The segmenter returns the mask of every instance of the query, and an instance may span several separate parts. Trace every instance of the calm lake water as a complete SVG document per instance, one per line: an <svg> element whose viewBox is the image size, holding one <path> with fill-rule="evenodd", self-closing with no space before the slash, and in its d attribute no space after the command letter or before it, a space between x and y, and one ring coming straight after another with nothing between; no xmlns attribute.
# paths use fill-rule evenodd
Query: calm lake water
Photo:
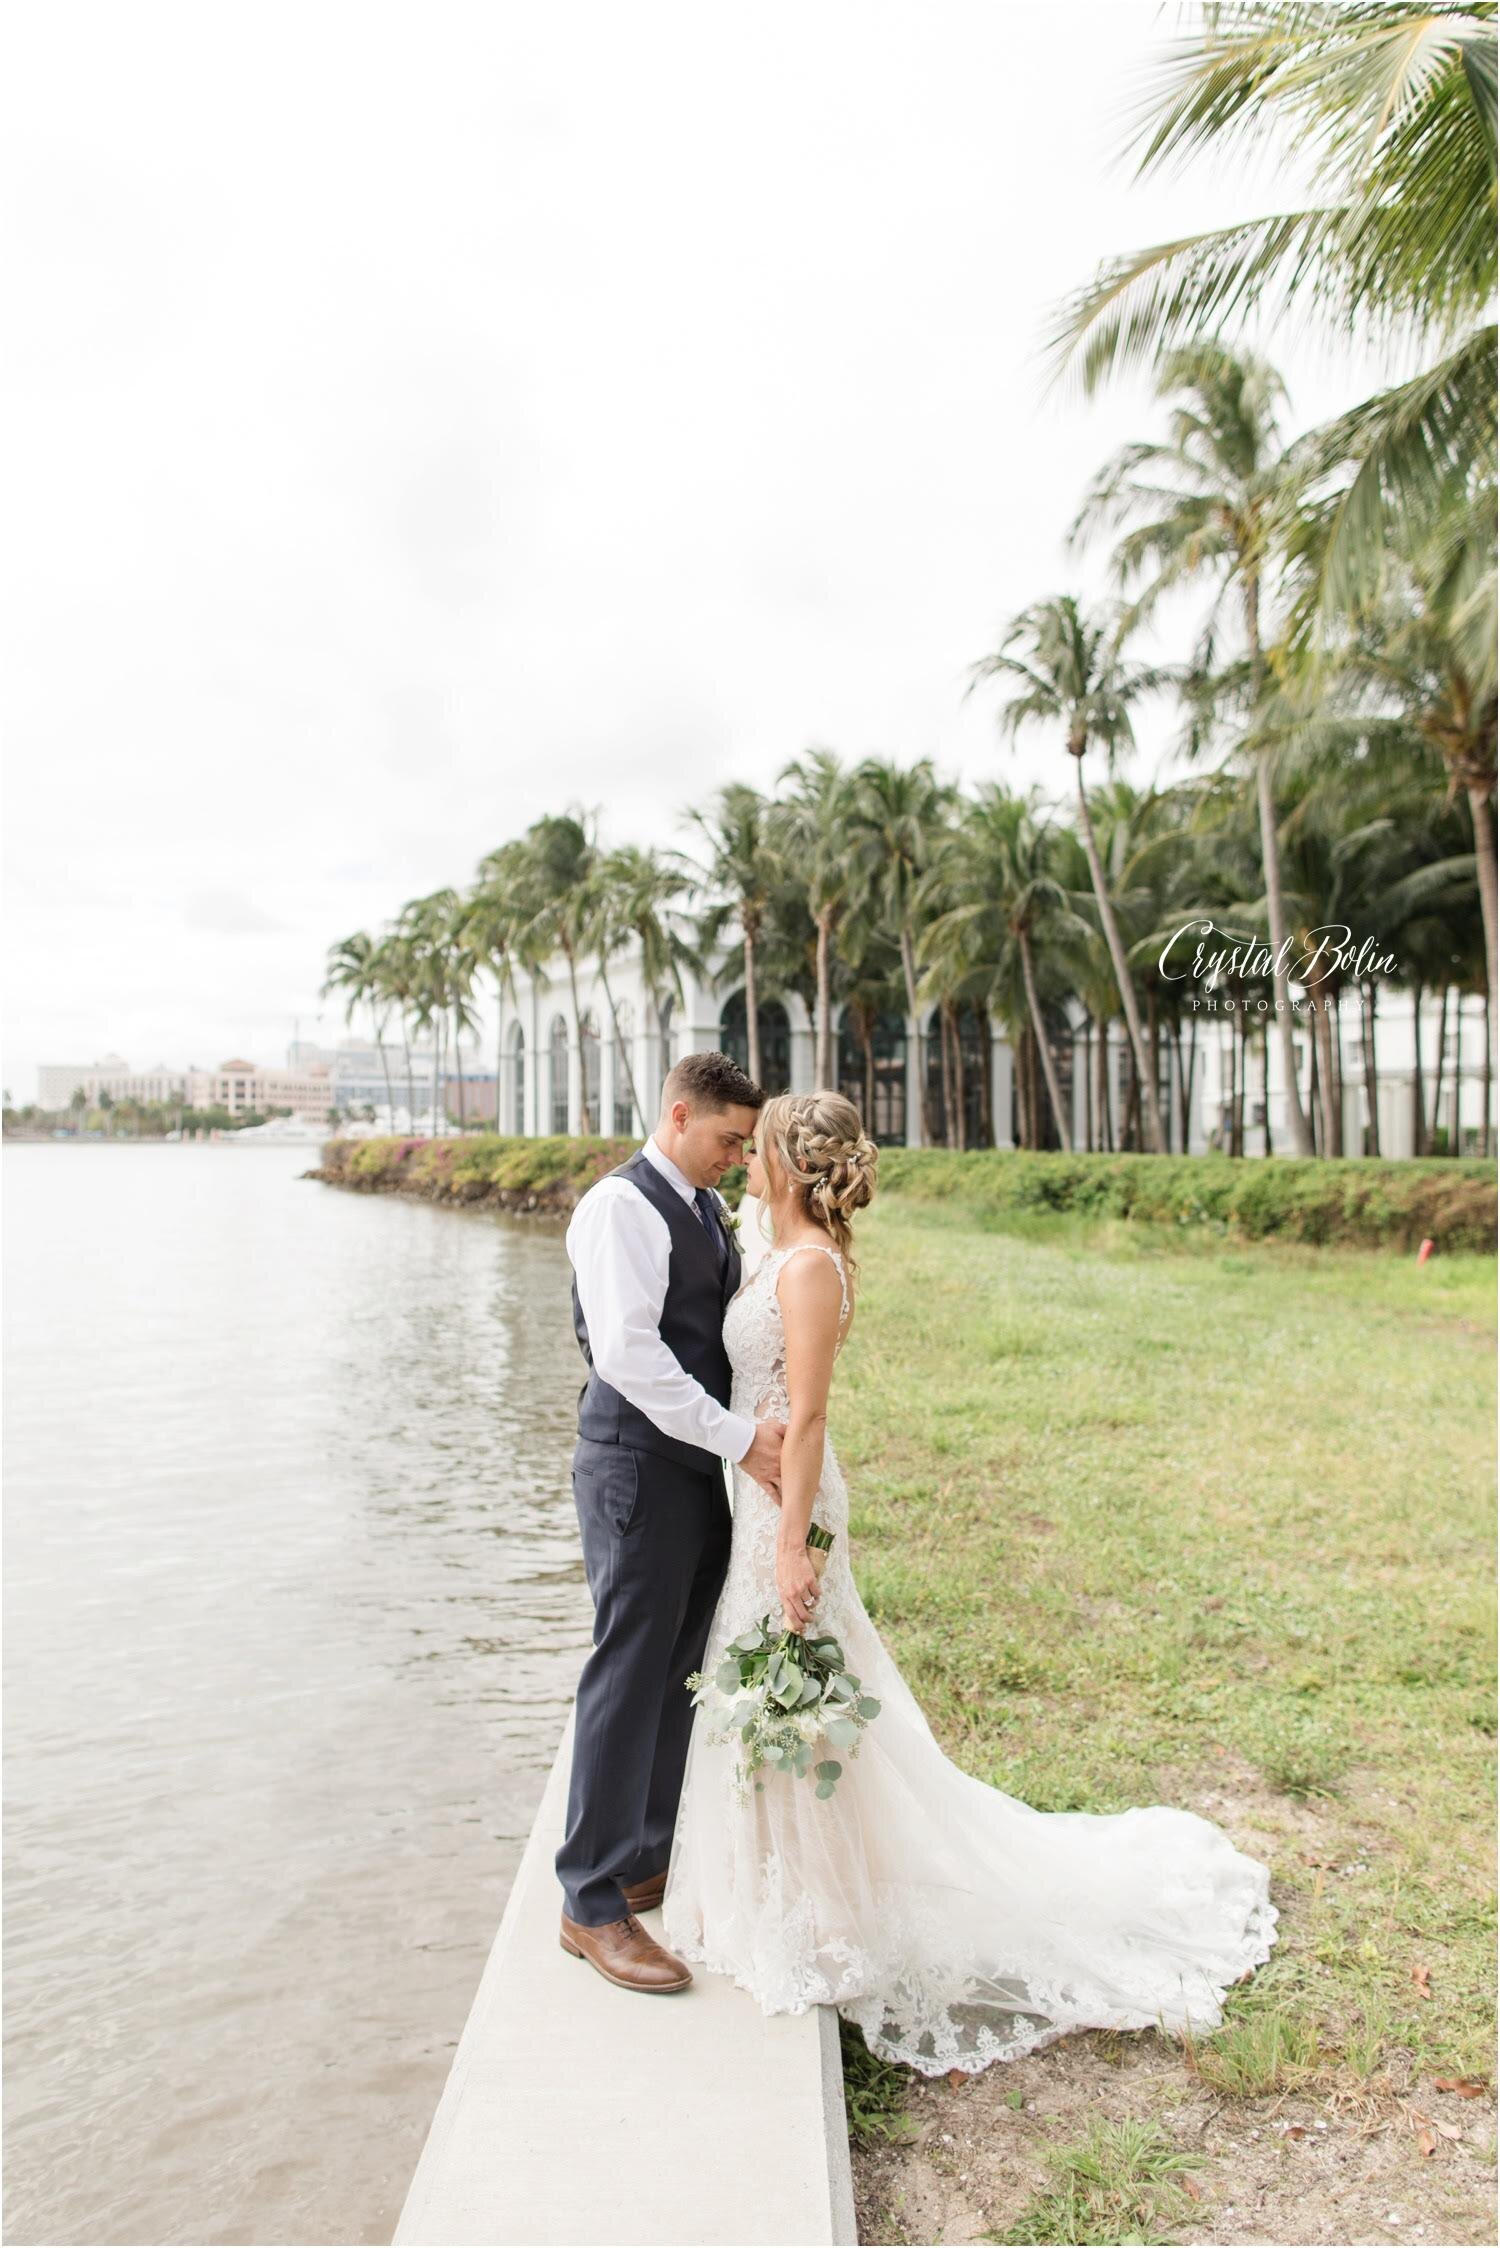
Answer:
<svg viewBox="0 0 1500 2248"><path fill-rule="evenodd" d="M354 1196L300 1178L316 1150L82 1144L6 1148L6 2240L15 2243L388 2242L506 1896L589 1640L568 1468L581 1366L570 1329L562 1232L554 1225Z"/></svg>

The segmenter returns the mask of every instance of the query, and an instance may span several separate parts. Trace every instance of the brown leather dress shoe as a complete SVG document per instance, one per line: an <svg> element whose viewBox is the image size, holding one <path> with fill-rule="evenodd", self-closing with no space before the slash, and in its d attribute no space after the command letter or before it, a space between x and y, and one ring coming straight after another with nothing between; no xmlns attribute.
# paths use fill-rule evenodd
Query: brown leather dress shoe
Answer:
<svg viewBox="0 0 1500 2248"><path fill-rule="evenodd" d="M622 1886L622 1892L629 1913L638 1914L655 1909L662 1904L667 1880L667 1869L636 1884Z"/></svg>
<svg viewBox="0 0 1500 2248"><path fill-rule="evenodd" d="M599 1926L578 1925L565 1914L561 1918L560 1946L571 1955L585 1959L608 1981L623 1988L653 1994L668 1994L687 1988L694 1979L686 1965L656 1942L633 1915Z"/></svg>

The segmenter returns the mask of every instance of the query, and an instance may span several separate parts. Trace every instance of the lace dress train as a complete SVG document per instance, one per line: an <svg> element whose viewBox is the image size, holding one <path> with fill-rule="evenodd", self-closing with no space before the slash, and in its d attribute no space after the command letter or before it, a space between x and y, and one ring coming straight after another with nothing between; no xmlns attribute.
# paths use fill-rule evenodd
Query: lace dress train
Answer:
<svg viewBox="0 0 1500 2248"><path fill-rule="evenodd" d="M847 1487L829 1444L813 1516L836 1534L818 1609L818 1627L839 1639L850 1667L882 1706L827 1800L807 1782L768 1772L759 1793L736 1785L736 1746L714 1738L709 1713L696 1711L664 1905L664 1938L681 1956L732 1978L772 2014L831 2004L861 2028L872 2050L930 2075L1008 2060L1081 2028L1213 2030L1226 1988L1271 1954L1277 1920L1266 1867L1238 1850L1219 1826L1187 1810L1158 1805L1111 1815L1040 1811L965 1773L946 1757L860 1600L849 1565ZM763 1417L788 1410L777 1277L801 1245L767 1254L731 1305L724 1333L734 1369L734 1409ZM780 1607L775 1588L776 1506L758 1485L736 1468L732 1555L702 1669L711 1677L731 1640Z"/></svg>

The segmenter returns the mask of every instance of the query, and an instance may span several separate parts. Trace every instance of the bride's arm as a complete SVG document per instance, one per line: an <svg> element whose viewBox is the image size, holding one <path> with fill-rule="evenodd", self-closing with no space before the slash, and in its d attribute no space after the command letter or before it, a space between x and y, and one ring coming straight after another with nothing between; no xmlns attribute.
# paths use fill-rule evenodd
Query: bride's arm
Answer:
<svg viewBox="0 0 1500 2248"><path fill-rule="evenodd" d="M777 1585L788 1627L802 1632L811 1618L819 1583L805 1544L824 1461L828 1395L838 1341L842 1302L839 1276L830 1259L820 1254L788 1258L776 1280L786 1347L786 1379L790 1408L781 1458L781 1500L776 1559Z"/></svg>

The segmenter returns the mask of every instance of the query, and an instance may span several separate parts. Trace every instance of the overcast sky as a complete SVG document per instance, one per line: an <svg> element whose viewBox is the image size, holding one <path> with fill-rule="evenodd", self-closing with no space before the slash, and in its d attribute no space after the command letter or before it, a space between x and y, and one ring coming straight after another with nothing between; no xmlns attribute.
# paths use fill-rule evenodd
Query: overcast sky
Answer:
<svg viewBox="0 0 1500 2248"><path fill-rule="evenodd" d="M998 746L991 698L962 701L967 671L1017 607L1097 574L1067 562L1060 542L1092 468L1157 417L1139 386L1092 403L1047 391L1039 347L1050 309L1108 253L1283 203L1289 182L1220 168L1138 188L1117 161L1127 101L1177 13L1130 0L775 3L751 12L670 0L422 6L84 7L53 0L10 15L1 141L15 228L7 260L11 702L7 739L7 1087L30 1100L40 1061L281 1062L291 1035L339 1036L342 1002L317 997L329 943L445 883L467 884L481 855L549 808L598 807L606 840L682 842L681 811L734 775L765 785L805 745L937 760L949 773L1067 781L1055 743ZM1277 339L1301 425L1360 395L1365 367ZM1166 715L1143 738L1136 778L1159 769Z"/></svg>

